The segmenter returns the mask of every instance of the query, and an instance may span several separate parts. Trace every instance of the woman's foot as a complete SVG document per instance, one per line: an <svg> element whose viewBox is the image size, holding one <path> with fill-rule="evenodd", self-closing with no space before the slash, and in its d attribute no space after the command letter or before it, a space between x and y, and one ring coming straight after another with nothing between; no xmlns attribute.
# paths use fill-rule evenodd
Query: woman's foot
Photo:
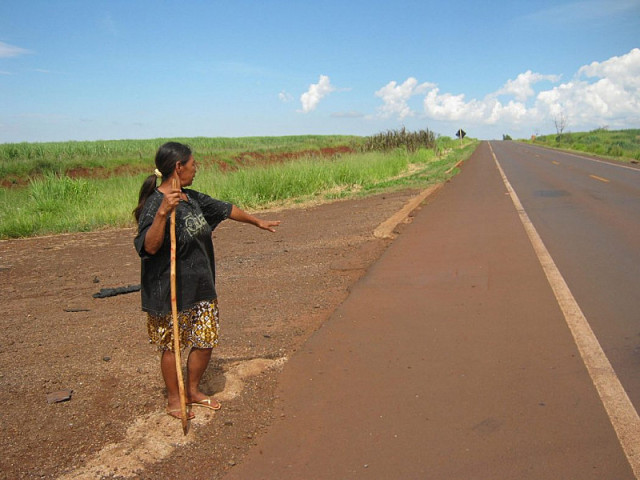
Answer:
<svg viewBox="0 0 640 480"><path fill-rule="evenodd" d="M206 408L213 410L219 410L222 404L212 397L203 396L200 400L194 401L193 400L188 403L189 406L198 406Z"/></svg>
<svg viewBox="0 0 640 480"><path fill-rule="evenodd" d="M182 413L181 408L175 409L170 409L168 406L166 410L167 415L168 415L179 420L182 420ZM187 419L190 420L194 418L195 418L195 414L188 409L187 412Z"/></svg>

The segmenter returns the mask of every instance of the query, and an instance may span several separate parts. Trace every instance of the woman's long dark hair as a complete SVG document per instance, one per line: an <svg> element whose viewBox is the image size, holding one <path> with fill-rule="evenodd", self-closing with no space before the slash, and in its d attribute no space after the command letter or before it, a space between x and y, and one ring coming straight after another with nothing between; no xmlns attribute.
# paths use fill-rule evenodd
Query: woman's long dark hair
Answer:
<svg viewBox="0 0 640 480"><path fill-rule="evenodd" d="M177 163L184 164L188 162L192 154L192 152L189 146L176 142L167 142L160 147L157 152L155 158L155 163L156 167L161 173L163 178L168 178L173 174ZM148 198L154 191L156 187L156 175L152 174L145 179L141 187L139 194L139 202L137 206L133 211L136 221L138 221L143 208Z"/></svg>

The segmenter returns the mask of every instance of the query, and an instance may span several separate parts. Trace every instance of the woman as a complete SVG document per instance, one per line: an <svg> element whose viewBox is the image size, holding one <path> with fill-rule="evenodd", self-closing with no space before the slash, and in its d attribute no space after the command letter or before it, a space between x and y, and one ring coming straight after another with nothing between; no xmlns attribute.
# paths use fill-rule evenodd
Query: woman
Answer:
<svg viewBox="0 0 640 480"><path fill-rule="evenodd" d="M161 370L168 394L167 415L181 419L179 391L173 346L170 289L170 218L172 211L176 210L176 270L177 300L181 347L192 347L188 356L185 392L188 405L204 407L215 410L220 409L220 403L200 390L199 384L211 358L212 348L217 345L219 324L215 278L214 252L211 233L220 222L228 218L253 225L272 232L281 222L260 220L228 202L219 201L197 191L182 188L192 185L197 169L196 163L188 146L175 142L168 142L160 147L155 157L156 173L148 177L141 187L138 205L134 211L138 226L138 233L133 243L141 259L141 285L142 309L148 313L147 327L151 344L156 344L161 352ZM175 190L171 184L175 178L181 187ZM161 178L161 184L156 188L156 177ZM189 411L189 418L196 416Z"/></svg>

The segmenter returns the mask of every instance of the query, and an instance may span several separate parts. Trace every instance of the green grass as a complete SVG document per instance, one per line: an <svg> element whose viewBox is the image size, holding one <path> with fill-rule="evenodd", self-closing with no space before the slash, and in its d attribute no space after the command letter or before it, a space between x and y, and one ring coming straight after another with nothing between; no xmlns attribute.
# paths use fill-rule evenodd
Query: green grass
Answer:
<svg viewBox="0 0 640 480"><path fill-rule="evenodd" d="M468 157L475 148L476 143L470 140L462 150L445 137L440 142L440 151L446 154L436 155L433 149L420 149L412 153L401 147L389 152L350 153L327 159L308 157L284 163L255 166L224 172L216 165L200 166L193 188L247 209L254 210L311 201L323 201L402 188L422 188L430 184L442 181L456 172L447 172L461 159ZM65 175L47 173L30 180L26 187L0 188L0 238L14 238L54 233L88 231L102 228L135 226L131 211L137 203L138 190L147 173L106 178L71 178ZM153 161L148 159L145 164L151 171ZM297 146L310 136L294 141ZM318 145L311 140L309 151ZM269 139L261 139L264 144L269 145ZM245 148L233 147L248 151L251 147ZM188 144L195 145L190 138ZM282 141L276 142L282 148Z"/></svg>
<svg viewBox="0 0 640 480"><path fill-rule="evenodd" d="M169 140L185 143L191 146L198 163L205 165L220 162L234 166L239 159L250 161L252 157L243 155L248 152L265 156L293 152L307 151L312 152L325 148L344 146L355 148L363 141L363 137L343 136L327 136L308 135L304 136L226 138L222 137L212 138L205 137L139 140L126 140L36 143L16 143L0 144L0 178L9 183L23 183L31 178L49 174L63 175L74 169L105 169L107 175L121 166L133 171L138 171L149 166L149 159L153 159L158 146Z"/></svg>
<svg viewBox="0 0 640 480"><path fill-rule="evenodd" d="M0 189L0 238L25 237L50 233L89 231L110 226L114 227L131 225L132 202L136 200L137 192L144 176L111 178L102 180L90 179L72 179L68 177L49 174L43 178L31 181L26 188Z"/></svg>
<svg viewBox="0 0 640 480"><path fill-rule="evenodd" d="M217 196L248 208L257 208L276 204L293 199L301 200L340 188L345 189L362 189L399 174L408 167L409 156L400 150L389 154L371 153L346 155L338 159L321 161L305 159L281 165L274 165L241 170L231 175L207 174L198 182L203 184L205 191L215 191Z"/></svg>
<svg viewBox="0 0 640 480"><path fill-rule="evenodd" d="M640 129L632 129L612 131L604 129L598 129L588 132L566 133L558 135L548 135L534 138L536 139L532 143L536 144L573 151L590 153L601 156L613 158L624 161L636 161L640 160Z"/></svg>

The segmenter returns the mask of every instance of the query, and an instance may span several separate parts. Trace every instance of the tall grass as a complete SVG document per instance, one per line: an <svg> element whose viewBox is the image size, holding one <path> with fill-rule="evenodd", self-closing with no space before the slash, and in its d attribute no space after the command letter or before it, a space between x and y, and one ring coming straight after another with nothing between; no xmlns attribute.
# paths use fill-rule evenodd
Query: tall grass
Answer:
<svg viewBox="0 0 640 480"><path fill-rule="evenodd" d="M256 209L313 199L329 199L361 193L367 193L402 187L421 187L444 179L451 175L446 171L461 158L470 154L475 144L469 144L464 150L454 149L445 156L437 156L432 149L420 149L411 153L402 148L385 153L381 152L356 153L323 160L309 158L277 165L259 166L224 173L214 166L200 168L193 188L249 209ZM67 176L51 174L31 181L26 188L0 188L0 238L22 237L52 233L85 231L108 227L134 226L132 210L137 203L138 191L146 174L98 179L93 178L73 179Z"/></svg>
<svg viewBox="0 0 640 480"><path fill-rule="evenodd" d="M92 169L99 168L113 170L124 165L133 170L143 168L148 165L148 160L154 156L158 146L170 140L176 141L190 145L198 162L205 165L214 161L233 164L236 157L247 151L265 154L298 151L311 151L341 146L351 146L355 148L362 141L361 137L345 136L326 136L306 135L304 136L223 138L225 137L165 138L142 140L117 140L105 141L30 143L16 143L0 144L0 177L5 181L18 183L30 177L51 174L64 174L75 168Z"/></svg>
<svg viewBox="0 0 640 480"><path fill-rule="evenodd" d="M229 175L208 174L199 180L207 190L213 191L220 197L249 208L256 208L275 204L290 199L301 199L341 187L361 189L398 174L408 167L409 156L400 151L389 154L377 152L345 156L337 160L318 161L310 159L306 159L277 166L273 165L242 170Z"/></svg>
<svg viewBox="0 0 640 480"><path fill-rule="evenodd" d="M112 178L104 180L86 179L74 179L64 176L49 174L43 178L32 180L27 188L13 189L0 189L0 238L25 237L50 233L88 231L108 226L126 226L130 224L131 202L135 201L136 192L144 176Z"/></svg>
<svg viewBox="0 0 640 480"><path fill-rule="evenodd" d="M414 152L421 148L425 148L430 149L436 147L436 135L428 129L414 132L409 132L403 127L398 130L389 130L366 138L364 142L361 146L361 151L389 151L401 147L410 152Z"/></svg>

